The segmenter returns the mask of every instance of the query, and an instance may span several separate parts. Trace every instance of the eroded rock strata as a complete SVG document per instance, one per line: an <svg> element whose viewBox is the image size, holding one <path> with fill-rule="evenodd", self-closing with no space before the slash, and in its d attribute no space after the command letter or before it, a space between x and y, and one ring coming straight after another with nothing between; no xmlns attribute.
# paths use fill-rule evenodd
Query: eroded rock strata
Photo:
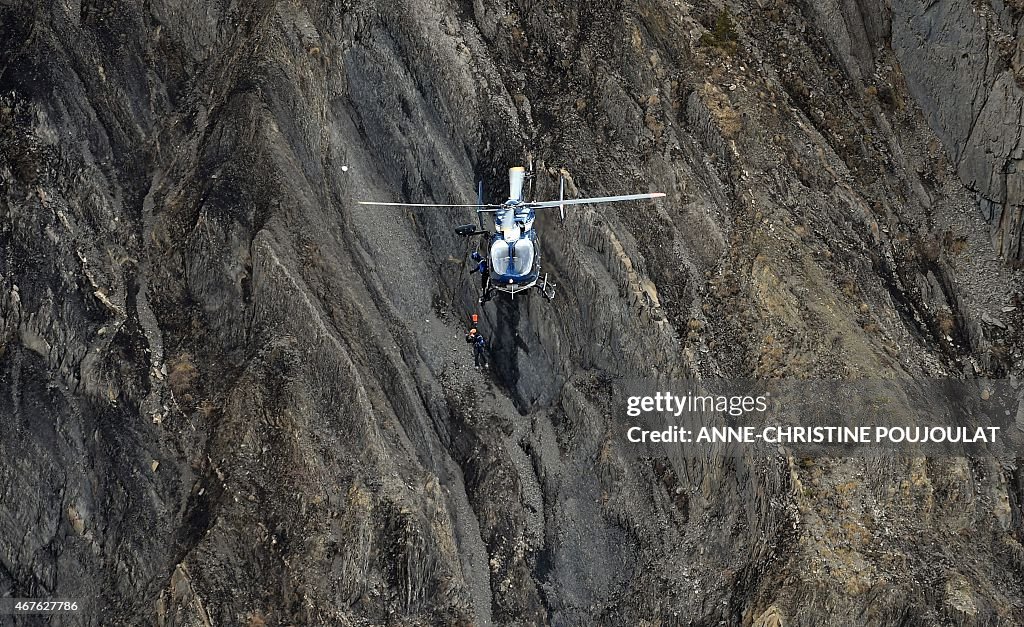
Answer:
<svg viewBox="0 0 1024 627"><path fill-rule="evenodd" d="M611 390L627 377L1005 377L1021 375L1021 173L1020 7L1015 2L736 2L723 6L663 1L462 3L403 1L199 3L176 0L40 3L11 0L0 7L0 593L13 596L82 598L88 608L65 624L251 625L304 624L1018 624L1022 622L1021 476L1015 460L722 458L636 461L607 436ZM542 217L544 265L559 285L558 299L497 300L483 309L483 330L493 341L494 373L474 372L462 334L477 295L465 268L467 242L451 233L468 215L359 208L359 198L473 203L478 178L498 201L507 167L530 157L537 171L535 195L552 196L563 172L573 195L664 190L665 202L573 210L564 224Z"/></svg>

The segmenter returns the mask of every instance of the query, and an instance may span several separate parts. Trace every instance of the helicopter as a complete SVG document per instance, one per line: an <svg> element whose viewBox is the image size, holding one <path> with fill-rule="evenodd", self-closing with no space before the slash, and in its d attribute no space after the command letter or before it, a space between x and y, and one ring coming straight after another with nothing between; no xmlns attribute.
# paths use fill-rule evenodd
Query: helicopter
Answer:
<svg viewBox="0 0 1024 627"><path fill-rule="evenodd" d="M475 208L479 225L467 224L456 227L454 232L463 236L487 235L487 253L489 280L480 303L489 301L491 289L506 293L512 298L531 289L538 288L549 301L553 299L555 285L550 282L546 273L541 277L541 258L538 233L535 225L536 209L559 208L560 217L564 222L566 206L651 199L665 197L665 193L650 193L571 199L565 200L565 177L560 178L559 199L547 201L525 201L523 197L524 181L534 175L523 167L518 166L508 169L509 195L507 200L500 204L484 204L483 199L483 182L478 183L478 203L472 204L394 203L390 202L358 201L364 205L441 208ZM484 214L491 214L493 218L493 232L484 226Z"/></svg>

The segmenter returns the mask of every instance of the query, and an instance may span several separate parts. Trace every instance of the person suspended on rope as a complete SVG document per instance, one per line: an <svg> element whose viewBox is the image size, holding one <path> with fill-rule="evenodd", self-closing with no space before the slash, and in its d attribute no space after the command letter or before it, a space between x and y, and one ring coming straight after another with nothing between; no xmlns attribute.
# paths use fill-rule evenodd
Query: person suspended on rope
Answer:
<svg viewBox="0 0 1024 627"><path fill-rule="evenodd" d="M482 335L478 334L474 344L474 364L478 367L488 368L489 367L487 355L488 344L486 340Z"/></svg>
<svg viewBox="0 0 1024 627"><path fill-rule="evenodd" d="M481 277L481 289L486 289L489 278L488 267L487 262L479 252L474 251L471 255L471 259L477 264L471 269L470 274L479 273Z"/></svg>
<svg viewBox="0 0 1024 627"><path fill-rule="evenodd" d="M488 368L488 362L486 353L488 345L486 339L478 332L476 328L472 328L466 336L466 342L473 344L474 354L474 365L478 368L482 366Z"/></svg>
<svg viewBox="0 0 1024 627"><path fill-rule="evenodd" d="M482 305L487 302L491 300L494 290L490 285L489 280L487 284L484 288L481 296L478 300L478 303Z"/></svg>

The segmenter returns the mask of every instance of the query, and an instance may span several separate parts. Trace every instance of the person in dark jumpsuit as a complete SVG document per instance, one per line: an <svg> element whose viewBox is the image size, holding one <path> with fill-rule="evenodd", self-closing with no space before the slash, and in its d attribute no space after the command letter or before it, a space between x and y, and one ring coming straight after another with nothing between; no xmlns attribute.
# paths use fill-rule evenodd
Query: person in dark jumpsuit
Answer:
<svg viewBox="0 0 1024 627"><path fill-rule="evenodd" d="M490 280L487 262L480 253L474 251L471 255L471 259L477 264L470 272L470 274L476 273L480 273L482 294L478 302L482 304L491 299L491 292L489 285Z"/></svg>
<svg viewBox="0 0 1024 627"><path fill-rule="evenodd" d="M478 332L476 328L472 328L466 337L466 342L473 344L474 354L474 364L477 368L481 367L488 368L487 351L487 343L485 338Z"/></svg>
<svg viewBox="0 0 1024 627"><path fill-rule="evenodd" d="M476 273L480 273L481 283L481 289L486 289L489 277L487 261L482 256L479 252L473 252L471 256L472 260L476 263L475 267L470 271L471 274Z"/></svg>

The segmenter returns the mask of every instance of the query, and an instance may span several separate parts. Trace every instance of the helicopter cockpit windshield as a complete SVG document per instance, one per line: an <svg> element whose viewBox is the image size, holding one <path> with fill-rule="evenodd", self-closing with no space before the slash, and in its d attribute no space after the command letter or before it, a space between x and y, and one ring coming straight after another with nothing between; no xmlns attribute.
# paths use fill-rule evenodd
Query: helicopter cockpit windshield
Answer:
<svg viewBox="0 0 1024 627"><path fill-rule="evenodd" d="M531 271L533 263L534 249L533 242L528 239L520 239L514 244L515 256L513 260L513 272L518 275L526 275Z"/></svg>
<svg viewBox="0 0 1024 627"><path fill-rule="evenodd" d="M527 274L532 270L534 255L534 249L532 241L528 239L521 239L514 242L506 242L498 241L491 245L491 264L494 271L499 275L514 276L522 276Z"/></svg>

